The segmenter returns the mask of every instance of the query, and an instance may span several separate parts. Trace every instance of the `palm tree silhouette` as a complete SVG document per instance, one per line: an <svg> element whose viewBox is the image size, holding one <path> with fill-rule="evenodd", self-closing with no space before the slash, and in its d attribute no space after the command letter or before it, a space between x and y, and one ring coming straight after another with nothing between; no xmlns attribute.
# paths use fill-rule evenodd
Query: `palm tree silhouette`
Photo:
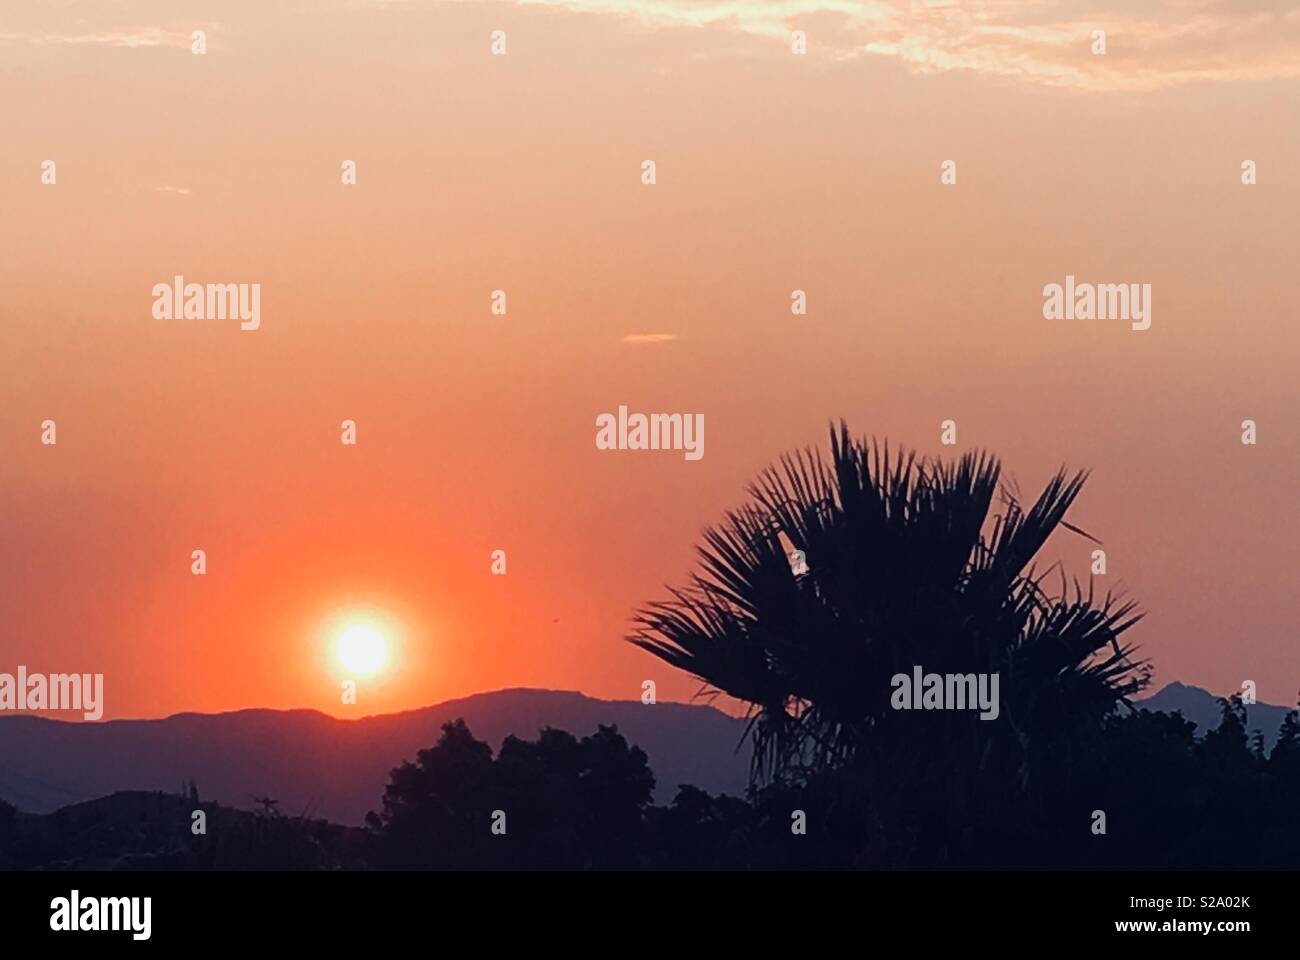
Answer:
<svg viewBox="0 0 1300 960"><path fill-rule="evenodd" d="M913 803L917 791L943 791L955 804L973 804L973 793L1064 789L1034 775L1060 769L1074 750L1096 749L1105 716L1148 683L1149 670L1118 637L1141 617L1109 592L1101 599L1060 573L1060 589L1048 591L1049 568L1041 573L1032 565L1036 554L1058 526L1089 536L1063 519L1087 477L1057 472L1028 510L1002 481L999 461L983 453L968 453L950 464L851 437L844 422L830 429L830 460L811 449L785 456L748 488L753 500L704 533L700 569L686 586L638 611L632 642L720 691L749 704L754 777L806 777L819 771L853 768L868 774L877 807L889 805L885 782L895 785L897 803ZM920 665L928 672L1000 674L1001 710L995 722L982 722L974 712L901 712L890 707L891 677ZM792 569L790 550L803 552Z"/></svg>

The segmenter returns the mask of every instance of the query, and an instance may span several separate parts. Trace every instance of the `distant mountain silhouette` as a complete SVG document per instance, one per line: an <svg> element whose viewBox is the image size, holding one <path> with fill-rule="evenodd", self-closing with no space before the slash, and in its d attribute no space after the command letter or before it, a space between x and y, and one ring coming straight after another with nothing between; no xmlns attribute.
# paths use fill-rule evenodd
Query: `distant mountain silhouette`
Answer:
<svg viewBox="0 0 1300 960"><path fill-rule="evenodd" d="M0 820L0 869L112 870L275 869L333 869L362 867L367 840L362 828L223 807L180 794L143 791L125 791L65 807L50 814L18 813L7 829ZM201 808L207 817L203 837L192 834L192 813Z"/></svg>
<svg viewBox="0 0 1300 960"><path fill-rule="evenodd" d="M596 700L575 692L514 689L481 694L407 712L344 721L311 710L248 710L218 714L181 713L164 719L76 723L26 716L0 716L0 796L26 812L43 813L119 791L178 790L184 780L196 781L201 799L239 808L252 808L254 795L274 797L285 814L303 813L344 825L359 825L367 812L379 808L390 770L438 741L443 724L463 716L476 736L497 748L508 734L532 738L546 725L584 736L595 732L598 724L615 724L628 740L645 750L657 779L656 801L669 803L680 784L689 783L714 793L744 794L749 751L738 749L746 722L707 706Z"/></svg>
<svg viewBox="0 0 1300 960"><path fill-rule="evenodd" d="M1204 689L1174 681L1149 697L1135 702L1144 709L1169 713L1181 712L1185 719L1194 722L1200 735L1217 728L1221 720L1221 710L1218 697ZM1249 735L1258 730L1263 734L1266 747L1270 751L1277 740L1280 727L1289 707L1257 703L1246 707L1248 720L1247 727Z"/></svg>
<svg viewBox="0 0 1300 960"><path fill-rule="evenodd" d="M196 780L202 799L241 809L254 808L253 795L277 798L285 814L303 813L345 825L359 825L367 811L378 809L390 769L438 741L442 724L463 716L475 735L497 747L507 734L531 738L547 725L582 736L594 732L598 724L616 724L629 741L645 749L657 779L656 802L670 802L679 784L688 783L714 794L744 795L749 750L737 749L746 723L708 706L597 700L574 692L516 689L486 693L406 712L343 721L311 710L248 710L217 714L178 714L161 720L122 720L99 723L63 722L28 716L0 716L0 797L29 813L44 813L120 791L177 791L185 780ZM1218 698L1204 689L1175 682L1137 703L1144 709L1180 713L1203 733L1219 726ZM1247 707L1250 731L1260 730L1271 750L1287 707L1258 703Z"/></svg>

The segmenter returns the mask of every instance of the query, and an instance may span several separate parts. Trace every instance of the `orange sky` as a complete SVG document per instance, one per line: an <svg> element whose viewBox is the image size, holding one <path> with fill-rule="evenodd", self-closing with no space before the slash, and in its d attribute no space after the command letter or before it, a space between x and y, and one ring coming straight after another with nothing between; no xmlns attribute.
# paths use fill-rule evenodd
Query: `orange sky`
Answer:
<svg viewBox="0 0 1300 960"><path fill-rule="evenodd" d="M634 609L689 573L700 530L742 501L745 482L787 448L823 441L829 419L937 454L940 420L957 420L961 448L989 447L1028 492L1062 463L1095 471L1071 519L1106 542L1110 586L1126 585L1150 615L1133 633L1158 675L1227 691L1252 678L1268 702L1295 701L1300 464L1295 223L1300 215L1300 18L1296 5L1142 0L1084 16L1090 5L572 0L523 4L343 2L290 10L266 3L62 4L0 21L0 445L0 671L104 672L107 718L266 706L309 706L345 716L383 712L511 685L548 686L631 699L653 678L664 698L686 699L698 686L621 641ZM401 628L395 666L344 707L322 624L354 603L381 609ZM597 451L594 418L624 402L634 410L704 413L706 456ZM155 321L150 288L178 273L193 281L261 283L261 330L241 332L236 321ZM1045 321L1041 289L1065 278L1153 285L1153 328L1134 333L1124 321ZM1050 545L1075 575L1087 577L1090 544L1067 536ZM790 316L791 290L808 291L809 316ZM790 54L789 30L808 31L808 56ZM358 446L338 443L342 419L358 421ZM507 30L508 55L489 55L491 30ZM1260 424L1257 447L1238 442L1244 418ZM58 421L58 446L39 444L43 419ZM1094 28L1108 30L1106 57L1088 53ZM489 294L507 290L509 315L491 316ZM508 551L508 575L489 574L494 548ZM208 551L208 575L190 575L194 548ZM189 52L195 28L209 31L207 55ZM957 185L939 184L943 160L958 162ZM642 160L658 163L657 185L640 185ZM358 162L357 186L339 184L345 159ZM1244 159L1258 163L1259 184L1240 184ZM39 181L45 159L57 161L57 185Z"/></svg>

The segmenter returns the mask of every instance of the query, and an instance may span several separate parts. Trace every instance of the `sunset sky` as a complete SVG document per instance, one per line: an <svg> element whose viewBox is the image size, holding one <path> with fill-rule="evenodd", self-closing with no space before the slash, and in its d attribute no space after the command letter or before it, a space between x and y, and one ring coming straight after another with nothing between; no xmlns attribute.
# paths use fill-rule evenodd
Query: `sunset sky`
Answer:
<svg viewBox="0 0 1300 960"><path fill-rule="evenodd" d="M701 530L743 501L746 482L786 449L824 442L830 420L933 454L987 447L1029 495L1062 464L1094 472L1070 519L1104 542L1110 571L1097 586L1125 589L1149 615L1129 636L1154 663L1158 685L1176 679L1226 693L1253 679L1263 701L1295 703L1300 602L1300 301L1295 288L1300 186L1300 2L1213 0L940 3L830 0L572 0L568 2L94 3L77 0L0 13L0 671L103 672L106 719L255 707L314 707L343 717L388 712L507 686L553 687L630 700L653 678L663 699L689 699L699 685L623 641L635 609L688 576ZM618 409L705 414L705 456L597 450L594 418ZM150 288L179 274L192 281L261 283L261 329L241 332L237 320L154 320ZM1070 274L1082 281L1151 283L1153 325L1043 319L1043 287ZM331 642L341 619L383 622L391 661L344 706ZM1061 534L1046 554L1086 581L1093 544ZM958 422L958 447L939 446L942 420ZM808 316L790 315L794 289L807 291ZM507 291L508 315L489 312L493 289ZM342 420L356 420L358 444L340 444ZM191 575L192 550L207 551L207 575ZM489 52L492 30L507 32L507 55ZM490 574L494 549L507 551L508 574ZM1246 418L1258 423L1258 445L1239 442ZM57 445L41 445L43 420L57 421ZM357 161L357 185L339 182L344 160ZM807 31L808 55L791 54L795 29ZM944 160L957 162L957 184L939 183ZM190 52L194 29L207 31L207 54ZM1244 160L1257 163L1258 184L1241 184ZM57 162L57 184L41 184L43 161ZM1089 52L1096 29L1106 30L1107 54ZM657 163L657 184L640 183L645 159Z"/></svg>

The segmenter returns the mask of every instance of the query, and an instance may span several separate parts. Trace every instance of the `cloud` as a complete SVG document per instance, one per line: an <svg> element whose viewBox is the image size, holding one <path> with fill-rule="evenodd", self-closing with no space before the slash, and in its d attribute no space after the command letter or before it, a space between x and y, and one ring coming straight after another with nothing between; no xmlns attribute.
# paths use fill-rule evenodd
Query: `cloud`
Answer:
<svg viewBox="0 0 1300 960"><path fill-rule="evenodd" d="M189 188L177 187L169 185L163 185L155 188L156 192L161 192L172 193L184 196L191 196L192 192Z"/></svg>
<svg viewBox="0 0 1300 960"><path fill-rule="evenodd" d="M1252 81L1300 77L1300 0L503 0L518 7L561 10L584 15L624 18L652 29L708 29L761 38L789 56L790 33L797 28L807 32L809 57L837 60L876 58L896 61L917 74L964 72L1047 86L1092 90L1154 89L1195 81ZM0 32L0 44L189 48L192 28L221 32L220 24L177 24L172 14L164 14L170 27L100 22L73 30L32 23ZM446 0L336 0L336 10L360 6L386 9L431 7ZM1097 56L1091 52L1093 30L1105 30L1107 53Z"/></svg>
<svg viewBox="0 0 1300 960"><path fill-rule="evenodd" d="M729 25L750 32L785 38L790 34L790 20L804 15L834 13L860 20L882 22L891 16L894 5L886 0L515 0L521 6L554 6L585 13L615 13L633 16L647 23L662 25L692 25L696 26Z"/></svg>
<svg viewBox="0 0 1300 960"><path fill-rule="evenodd" d="M1300 0L961 0L716 0L514 0L520 6L544 6L584 13L622 16L660 27L722 27L788 43L792 29L806 30L810 54L844 59L858 55L899 60L917 74L965 71L1045 85L1095 90L1152 89L1197 80L1264 80L1300 76ZM1093 30L1105 30L1107 53L1092 53Z"/></svg>
<svg viewBox="0 0 1300 960"><path fill-rule="evenodd" d="M109 31L73 34L43 33L0 33L0 43L25 43L38 46L59 45L98 45L118 47L154 47L165 46L189 48L191 44L191 34L182 34L151 27L135 31Z"/></svg>
<svg viewBox="0 0 1300 960"><path fill-rule="evenodd" d="M0 44L22 44L41 47L62 46L97 46L123 48L174 48L188 50L192 47L194 30L204 30L210 42L212 36L223 31L220 23L195 21L171 29L155 25L142 26L132 25L101 26L94 28L87 26L75 31L66 29L46 29L32 25L16 30L0 31Z"/></svg>
<svg viewBox="0 0 1300 960"><path fill-rule="evenodd" d="M665 342L673 341L677 339L677 335L669 333L633 333L624 335L622 342L630 344L655 344Z"/></svg>

